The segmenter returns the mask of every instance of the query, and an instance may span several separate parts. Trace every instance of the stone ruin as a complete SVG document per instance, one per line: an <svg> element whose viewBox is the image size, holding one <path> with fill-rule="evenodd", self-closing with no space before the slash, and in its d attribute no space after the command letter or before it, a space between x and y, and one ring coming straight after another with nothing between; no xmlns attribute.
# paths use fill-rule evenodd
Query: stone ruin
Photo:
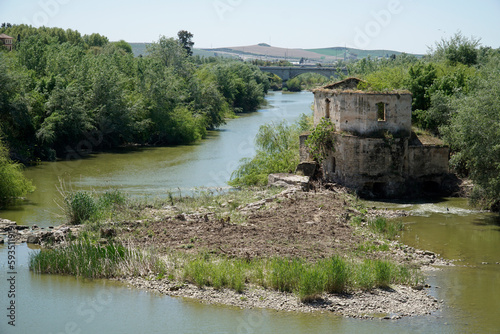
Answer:
<svg viewBox="0 0 500 334"><path fill-rule="evenodd" d="M314 90L314 125L317 126L323 118L329 119L336 129L333 135L334 149L328 153L322 162L322 176L325 181L337 183L356 190L360 195L371 197L396 197L421 194L423 192L438 192L442 187L443 180L449 175L448 162L450 149L436 138L428 136L418 136L412 131L411 116L412 94L408 91L391 91L385 92L357 89L361 85L368 85L358 78L350 78L345 80ZM301 147L301 165L307 165L312 159L305 146L308 134L303 134L300 139Z"/></svg>

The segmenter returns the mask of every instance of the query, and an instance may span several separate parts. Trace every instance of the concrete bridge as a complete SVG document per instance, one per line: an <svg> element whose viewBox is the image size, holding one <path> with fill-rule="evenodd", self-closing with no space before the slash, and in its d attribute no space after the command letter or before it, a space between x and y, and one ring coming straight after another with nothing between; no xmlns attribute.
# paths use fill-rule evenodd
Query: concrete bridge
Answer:
<svg viewBox="0 0 500 334"><path fill-rule="evenodd" d="M259 66L260 70L264 72L269 72L275 74L281 78L285 82L301 74L306 73L317 73L322 75L328 78L333 77L338 78L338 73L337 68L325 67L301 66L292 66L288 67L274 66ZM347 71L345 68L341 70L344 75L347 75Z"/></svg>

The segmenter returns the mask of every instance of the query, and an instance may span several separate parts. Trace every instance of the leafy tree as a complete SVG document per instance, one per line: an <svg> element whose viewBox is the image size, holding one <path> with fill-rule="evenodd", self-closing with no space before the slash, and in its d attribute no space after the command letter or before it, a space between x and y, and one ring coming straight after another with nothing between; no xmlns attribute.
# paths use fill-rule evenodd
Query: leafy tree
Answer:
<svg viewBox="0 0 500 334"><path fill-rule="evenodd" d="M430 49L432 56L440 60L444 60L454 65L460 63L469 66L478 64L478 47L480 44L480 40L473 37L467 38L462 35L459 30L455 35L448 40L444 39L436 43L435 47Z"/></svg>
<svg viewBox="0 0 500 334"><path fill-rule="evenodd" d="M291 79L286 82L286 86L288 91L295 92L300 92L302 89L301 85L301 81L300 79L296 77Z"/></svg>
<svg viewBox="0 0 500 334"><path fill-rule="evenodd" d="M220 126L233 111L253 111L260 105L269 86L267 78L256 66L213 58L197 68L180 41L172 38L162 37L150 46L150 53L146 57L134 58L129 44L125 42L109 43L106 37L96 34L82 36L77 31L43 27L37 28L25 25L14 25L0 30L9 34L22 36L16 52L0 53L0 132L12 151L11 157L27 162L37 157L51 160L72 150L114 147L127 143L170 144L188 143L203 137L207 130ZM180 36L191 38L188 32Z"/></svg>
<svg viewBox="0 0 500 334"><path fill-rule="evenodd" d="M132 54L132 48L130 44L123 40L121 40L117 42L112 43L114 44L114 45L120 49L121 49L126 53Z"/></svg>
<svg viewBox="0 0 500 334"><path fill-rule="evenodd" d="M0 139L0 208L6 205L17 198L25 196L28 193L34 191L34 187L30 181L23 176L21 165L13 162L9 157L8 151Z"/></svg>
<svg viewBox="0 0 500 334"><path fill-rule="evenodd" d="M307 117L304 114L301 119L297 123L290 125L285 122L266 124L261 126L255 139L256 153L253 158L245 158L240 161L240 166L233 172L229 184L233 186L263 185L267 184L268 175L272 173L289 172L293 172L299 162L299 134L308 129L302 128L309 123L302 120Z"/></svg>
<svg viewBox="0 0 500 334"><path fill-rule="evenodd" d="M97 33L94 33L90 35L85 35L83 36L83 40L89 48L90 47L102 47L109 43L109 42L108 38Z"/></svg>
<svg viewBox="0 0 500 334"><path fill-rule="evenodd" d="M192 56L193 53L192 49L194 45L194 44L193 40L192 42L193 34L185 30L182 30L177 33L179 42L186 51L187 56Z"/></svg>
<svg viewBox="0 0 500 334"><path fill-rule="evenodd" d="M82 94L83 88L77 84L72 84L65 87L56 87L50 97L47 103L47 114L49 115L43 122L37 132L37 137L43 145L48 145L54 148L58 154L62 154L70 150L78 150L86 139L86 134L95 129L90 113L84 106Z"/></svg>
<svg viewBox="0 0 500 334"><path fill-rule="evenodd" d="M470 177L475 184L473 199L477 204L500 212L500 84L500 74L499 58L492 60L482 71L483 76L474 82L474 89L468 94L457 98L451 103L454 112L449 125L442 129L444 137L456 153L451 162L456 164L462 161L470 172Z"/></svg>
<svg viewBox="0 0 500 334"><path fill-rule="evenodd" d="M430 105L430 97L427 93L428 89L433 85L434 81L437 77L437 73L435 67L432 63L426 64L420 62L412 66L411 66L408 72L408 78L406 84L406 86L410 91L413 95L412 105L412 109L415 110L419 109L422 110L427 110Z"/></svg>
<svg viewBox="0 0 500 334"><path fill-rule="evenodd" d="M147 48L149 54L151 58L157 59L161 61L166 67L172 68L175 73L180 75L184 77L189 77L193 72L193 68L192 64L188 60L186 51L180 43L174 39L161 36L158 42L148 45Z"/></svg>

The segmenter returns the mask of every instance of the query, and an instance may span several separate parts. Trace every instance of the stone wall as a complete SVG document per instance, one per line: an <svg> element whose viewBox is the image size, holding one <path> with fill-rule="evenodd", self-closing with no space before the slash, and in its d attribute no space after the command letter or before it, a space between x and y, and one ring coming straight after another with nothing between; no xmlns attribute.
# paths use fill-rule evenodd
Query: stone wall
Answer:
<svg viewBox="0 0 500 334"><path fill-rule="evenodd" d="M412 98L410 93L373 93L358 91L347 91L319 89L314 91L315 98L314 105L314 124L317 125L323 117L330 118L335 127L336 131L340 132L344 131L351 132L364 136L368 136L374 133L379 133L383 131L387 131L398 136L405 137L410 135L411 131L411 100ZM384 106L384 120L379 120L379 102Z"/></svg>
<svg viewBox="0 0 500 334"><path fill-rule="evenodd" d="M445 146L429 145L424 145L420 146L408 146L408 173L410 176L419 178L430 175L437 175L449 173L449 147Z"/></svg>
<svg viewBox="0 0 500 334"><path fill-rule="evenodd" d="M405 138L395 138L390 141L380 138L366 138L348 135L335 134L335 152L325 159L322 166L325 179L329 181L339 183L360 190L366 187L372 187L374 183L383 184L387 189L383 191L390 193L396 193L405 181L404 175L407 168L407 160L405 159L409 141Z"/></svg>

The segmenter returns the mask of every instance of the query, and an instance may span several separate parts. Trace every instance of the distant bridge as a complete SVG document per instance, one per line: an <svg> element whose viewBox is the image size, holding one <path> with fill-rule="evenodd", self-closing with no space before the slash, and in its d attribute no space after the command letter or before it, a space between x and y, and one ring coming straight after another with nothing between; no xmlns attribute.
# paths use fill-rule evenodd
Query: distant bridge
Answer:
<svg viewBox="0 0 500 334"><path fill-rule="evenodd" d="M322 75L328 78L333 77L337 78L339 74L337 68L325 67L301 66L280 67L282 66L259 66L260 70L264 72L269 72L275 74L281 78L285 82L301 74L306 73L317 73ZM345 75L347 75L347 71L344 67L341 72Z"/></svg>

